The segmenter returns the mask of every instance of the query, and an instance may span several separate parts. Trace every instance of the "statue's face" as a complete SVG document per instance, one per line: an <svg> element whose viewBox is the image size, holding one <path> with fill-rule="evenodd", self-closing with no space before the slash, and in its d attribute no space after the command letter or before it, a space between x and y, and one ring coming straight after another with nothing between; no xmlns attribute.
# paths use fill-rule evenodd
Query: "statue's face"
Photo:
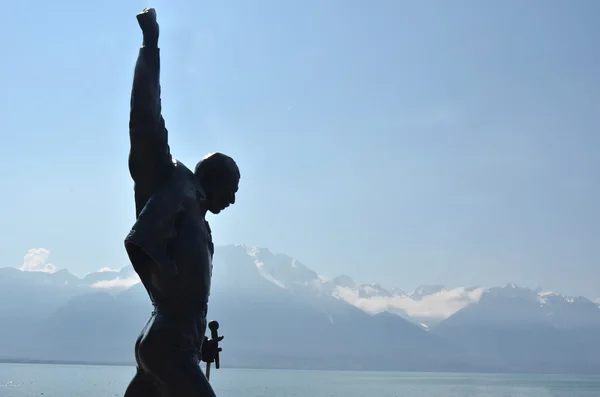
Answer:
<svg viewBox="0 0 600 397"><path fill-rule="evenodd" d="M236 170L236 172L232 173L230 177L222 181L223 183L211 191L207 192L208 205L208 209L212 214L217 214L226 208L235 203L237 193L239 186L239 171Z"/></svg>
<svg viewBox="0 0 600 397"><path fill-rule="evenodd" d="M224 209L235 203L235 196L238 190L240 178L240 171L235 161L230 157L221 153L211 153L203 158L196 166L194 173L200 180L205 192L209 211L215 214L219 213Z"/></svg>

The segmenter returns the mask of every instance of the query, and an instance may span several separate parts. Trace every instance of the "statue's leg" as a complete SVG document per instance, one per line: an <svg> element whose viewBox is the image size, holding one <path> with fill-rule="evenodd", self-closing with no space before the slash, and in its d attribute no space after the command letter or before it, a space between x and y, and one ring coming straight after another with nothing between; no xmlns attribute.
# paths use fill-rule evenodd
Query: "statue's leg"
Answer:
<svg viewBox="0 0 600 397"><path fill-rule="evenodd" d="M136 374L129 384L125 392L124 397L162 397L159 393L154 380L152 376L142 369L139 354L139 349L142 339L146 334L153 320L154 314L153 314L145 326L136 340L134 349L137 366Z"/></svg>
<svg viewBox="0 0 600 397"><path fill-rule="evenodd" d="M150 375L146 373L142 370L138 368L136 373L134 377L129 384L125 392L124 397L162 397L154 383L154 379Z"/></svg>
<svg viewBox="0 0 600 397"><path fill-rule="evenodd" d="M214 392L198 363L196 347L192 345L188 330L196 326L195 323L186 325L159 314L154 317L142 338L139 350L139 357L141 366L145 372L151 374L160 390L161 396L176 397L216 397Z"/></svg>
<svg viewBox="0 0 600 397"><path fill-rule="evenodd" d="M168 396L194 397L198 396L205 397L216 397L216 396L210 384L202 370L196 358L193 354L180 354L173 357L170 362L171 368L163 382L164 388L167 392Z"/></svg>

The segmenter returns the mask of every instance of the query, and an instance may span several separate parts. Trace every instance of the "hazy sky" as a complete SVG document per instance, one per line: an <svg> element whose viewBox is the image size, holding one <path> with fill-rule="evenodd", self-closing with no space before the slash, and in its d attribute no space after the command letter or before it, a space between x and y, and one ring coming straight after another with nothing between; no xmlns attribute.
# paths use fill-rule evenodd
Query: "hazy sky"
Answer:
<svg viewBox="0 0 600 397"><path fill-rule="evenodd" d="M0 147L2 228L0 232L0 266L20 266L29 248L47 248L53 265L81 274L106 266L119 268L128 264L122 241L134 220L132 186L127 169L129 89L141 36L134 15L145 6L156 6L161 27L163 102L173 156L191 166L208 151L222 151L236 157L243 173L237 205L219 216L209 216L217 244L245 243L292 255L324 275L348 274L358 280L409 289L421 284L496 286L507 282L593 297L600 296L599 250L593 246L600 239L600 56L598 51L600 2L592 0L448 1L355 0L261 1L157 1L109 0L98 2L20 0L0 4L0 89Z"/></svg>

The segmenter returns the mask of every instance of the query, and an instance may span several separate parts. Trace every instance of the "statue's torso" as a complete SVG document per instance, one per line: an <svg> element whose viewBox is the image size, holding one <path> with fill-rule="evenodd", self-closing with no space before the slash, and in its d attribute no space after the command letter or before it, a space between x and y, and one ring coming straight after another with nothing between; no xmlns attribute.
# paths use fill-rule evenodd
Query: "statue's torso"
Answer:
<svg viewBox="0 0 600 397"><path fill-rule="evenodd" d="M170 257L178 269L174 288L171 293L175 302L188 303L195 307L207 306L211 286L213 246L211 233L200 204L194 197L186 197L181 210L176 219L174 230L175 234L168 242L167 249Z"/></svg>
<svg viewBox="0 0 600 397"><path fill-rule="evenodd" d="M143 263L136 264L131 256L134 267L142 279L155 305L169 311L195 313L206 312L210 292L212 272L212 260L214 249L210 228L205 219L204 193L190 170L180 163L176 163L169 181L152 196L139 216L132 232L125 241L134 243L156 260L160 255L169 260L177 269L177 275L167 276L159 272L157 266L148 266Z"/></svg>

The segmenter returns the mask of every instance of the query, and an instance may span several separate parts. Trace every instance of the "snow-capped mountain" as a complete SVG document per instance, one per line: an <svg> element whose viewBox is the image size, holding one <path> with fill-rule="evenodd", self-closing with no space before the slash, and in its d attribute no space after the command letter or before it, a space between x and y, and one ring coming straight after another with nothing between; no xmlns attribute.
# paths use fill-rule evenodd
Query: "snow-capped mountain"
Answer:
<svg viewBox="0 0 600 397"><path fill-rule="evenodd" d="M288 257L242 246L218 247L214 269L209 316L216 316L226 337L227 362L242 366L320 368L421 369L468 368L456 356L452 347L438 337L427 333L410 322L392 314L370 315L343 301L326 294L318 287L326 284L312 270ZM121 292L114 292L116 286L110 281L127 279L128 271L104 271L78 279L77 285L65 289L71 292L50 305L45 304L44 310L32 311L56 291L64 289L64 283L56 283L46 289L40 289L38 281L20 285L19 291L12 290L10 296L4 296L4 286L14 282L9 273L20 279L57 279L55 273L31 272L10 269L0 272L0 297L7 304L0 313L0 357L26 357L35 359L90 360L105 362L132 361L132 344L147 320L151 309L145 290L139 283Z"/></svg>
<svg viewBox="0 0 600 397"><path fill-rule="evenodd" d="M362 284L356 283L348 274L330 278L320 275L297 260L286 255L274 254L266 249L238 245L221 248L216 258L217 267L222 260L231 263L250 257L256 268L251 272L281 288L330 296L349 303L367 313L374 314L386 312L398 315L428 329L436 325L460 311L483 300L483 306L487 307L488 302L503 302L508 299L510 308L506 314L515 320L522 312L522 322L541 321L552 322L556 327L581 326L588 324L596 324L596 315L600 313L593 302L583 297L574 298L552 293L518 287L511 283L502 288L460 287L450 288L440 285L421 285L412 292L407 293L397 288L386 289L379 283ZM221 274L225 276L230 272L239 272L240 269L227 267ZM519 309L512 308L516 301L521 303ZM537 309L526 311L528 305L533 305ZM494 313L493 318L498 319L500 314ZM478 315L478 319L482 320L486 316Z"/></svg>
<svg viewBox="0 0 600 397"><path fill-rule="evenodd" d="M237 353L231 359L240 365L254 365L314 367L316 362L325 367L358 369L363 368L421 370L492 370L563 371L586 372L600 370L600 309L596 303L582 297L571 297L510 285L492 288L468 287L420 286L408 293L397 288L387 288L377 283L361 284L346 275L330 278L322 276L294 258L253 247L238 245L218 247L216 251L210 309L227 330L229 348ZM11 268L0 269L0 323L8 325L0 328L0 352L73 360L92 357L96 360L128 360L131 342L147 319L150 306L144 290L130 266L119 270L105 269L80 277L44 264L43 271L27 271ZM537 363L543 358L545 367Z"/></svg>
<svg viewBox="0 0 600 397"><path fill-rule="evenodd" d="M378 283L358 284L349 275L341 275L331 278L320 275L299 261L286 255L273 253L267 249L241 245L217 247L215 259L214 283L234 284L237 289L250 289L263 279L280 288L333 297L346 302L370 314L388 312L409 320L427 329L432 327L463 309L481 301L487 307L489 301L502 301L506 299L523 302L521 309L516 311L511 309L507 314L513 318L522 312L524 317L523 321L549 321L560 327L575 325L596 324L595 313L600 305L600 299L595 302L583 297L570 297L548 292L523 288L510 284L500 288L462 287L448 288L442 285L422 285L408 293L398 288L387 289ZM122 291L138 283L139 279L130 265L118 270L105 268L80 278L63 269L52 273L23 271L13 268L0 268L0 278L10 279L13 286L23 282L39 286L56 286L69 296L85 293L90 289L117 292ZM536 308L525 312L524 308L530 306ZM242 267L237 263L253 264Z"/></svg>
<svg viewBox="0 0 600 397"><path fill-rule="evenodd" d="M269 250L245 246L238 246L246 250L247 255L253 259L259 273L262 277L283 288L293 288L320 282L320 279L317 273L298 261L285 255L271 253Z"/></svg>
<svg viewBox="0 0 600 397"><path fill-rule="evenodd" d="M578 297L566 296L550 292L546 292L539 289L534 290L517 286L513 284L508 284L503 287L495 287L487 289L481 296L479 302L470 309L476 318L477 323L488 321L498 324L506 321L524 324L541 324L550 325L557 328L566 328L592 326L600 326L600 310L594 302L584 297ZM465 316L470 310L466 310L460 315Z"/></svg>
<svg viewBox="0 0 600 397"><path fill-rule="evenodd" d="M391 290L391 294L394 296L404 296L408 295L405 291L399 288L395 287L394 286Z"/></svg>
<svg viewBox="0 0 600 397"><path fill-rule="evenodd" d="M358 284L350 277L345 275L341 275L334 278L328 281L328 283L334 291L337 288L349 288L357 291L359 298L385 297L389 297L393 296L393 292L389 292L385 289L378 283L364 284Z"/></svg>
<svg viewBox="0 0 600 397"><path fill-rule="evenodd" d="M415 289L409 296L414 300L419 300L425 297L433 295L447 290L443 285L422 285Z"/></svg>
<svg viewBox="0 0 600 397"><path fill-rule="evenodd" d="M435 327L432 332L457 344L470 354L485 357L486 362L502 366L518 362L526 363L526 371L534 371L541 367L548 371L558 370L564 363L569 362L568 370L582 370L587 367L600 356L600 308L587 298L565 296L516 286L512 283L502 287L490 288L482 293L480 300L455 313Z"/></svg>
<svg viewBox="0 0 600 397"><path fill-rule="evenodd" d="M127 266L119 270L105 268L98 271L87 274L83 277L79 277L71 273L66 269L60 269L53 272L31 271L25 271L15 268L8 267L4 268L0 268L0 280L6 280L17 284L24 283L29 285L46 286L52 286L66 290L75 288L79 288L86 293L88 288L109 288L124 289L134 284L138 278L131 266ZM126 286L119 285L118 280L123 280L125 279L130 280L130 285ZM110 282L105 285L102 284Z"/></svg>
<svg viewBox="0 0 600 397"><path fill-rule="evenodd" d="M281 288L308 293L331 296L349 303L370 314L388 312L409 320L426 328L436 324L467 305L478 300L482 289L475 288L458 288L448 289L442 286L420 286L411 294L397 288L386 289L380 283L358 284L349 275L342 275L331 278L320 275L299 261L286 255L274 254L267 249L238 245L234 246L221 247L215 257L215 283L221 277L231 282L231 273L237 274L234 279L238 280L239 271L243 271L245 283L243 288L249 288L247 281L258 276ZM230 264L249 260L254 263L255 270L234 268ZM240 282L236 281L236 285L240 286ZM254 274L247 274L248 270Z"/></svg>
<svg viewBox="0 0 600 397"><path fill-rule="evenodd" d="M547 321L558 328L600 326L600 312L598 304L584 297L580 297L565 296L549 292L539 292L537 297L544 311Z"/></svg>

